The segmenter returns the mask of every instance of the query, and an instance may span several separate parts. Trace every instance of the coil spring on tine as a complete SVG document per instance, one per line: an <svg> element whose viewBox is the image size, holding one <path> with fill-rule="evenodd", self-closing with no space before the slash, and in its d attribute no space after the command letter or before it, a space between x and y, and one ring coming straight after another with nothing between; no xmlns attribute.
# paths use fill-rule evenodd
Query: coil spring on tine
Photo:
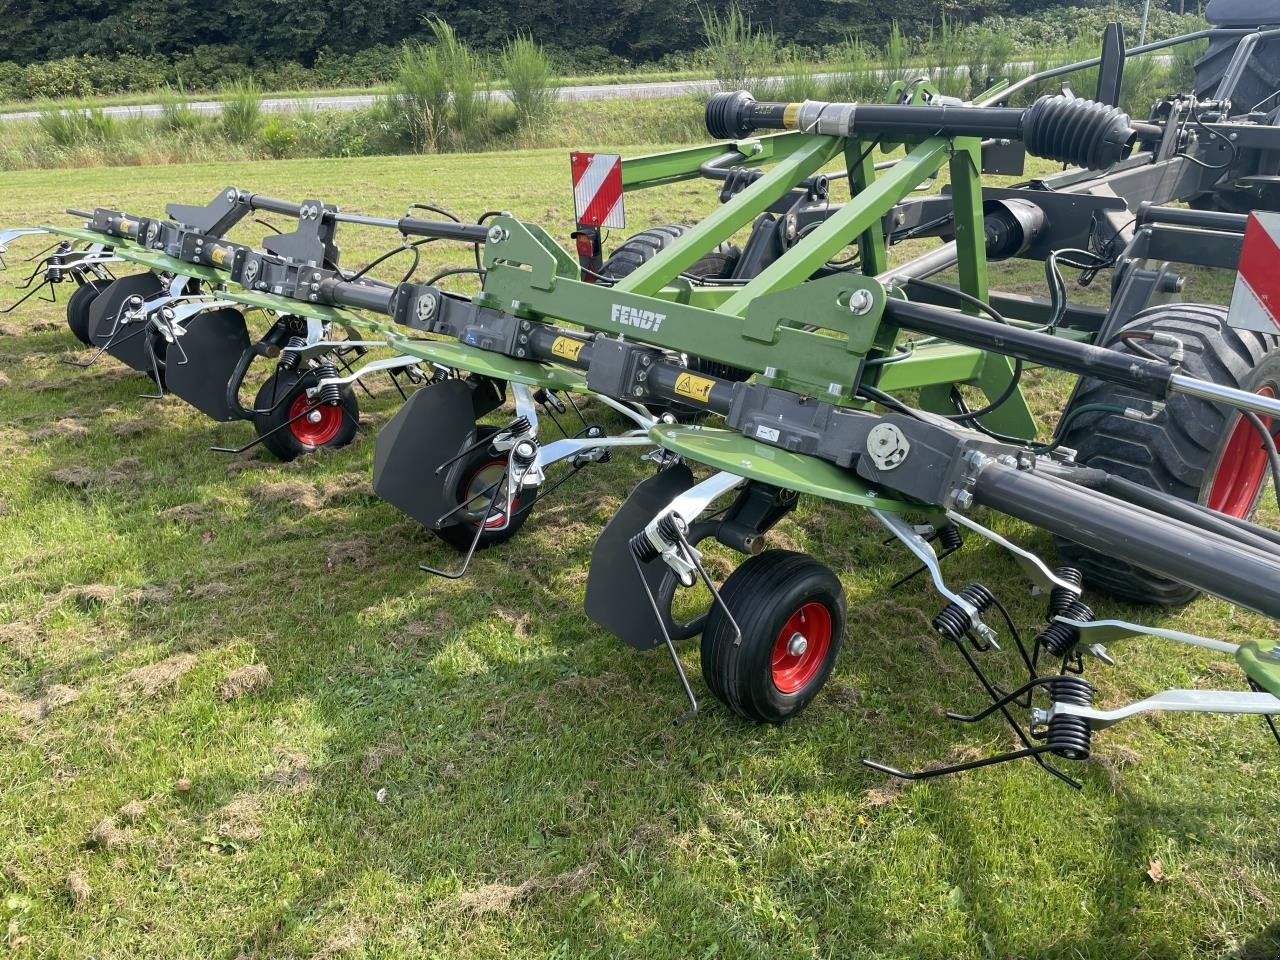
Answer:
<svg viewBox="0 0 1280 960"><path fill-rule="evenodd" d="M339 385L335 383L328 383L320 388L317 398L319 404L331 406L338 406L341 402L341 391ZM318 363L315 369L317 377L320 380L336 378L340 375L336 364L328 358Z"/></svg>
<svg viewBox="0 0 1280 960"><path fill-rule="evenodd" d="M963 544L962 536L957 526L950 522L936 529L936 542L942 548L941 552L950 553L961 548Z"/></svg>
<svg viewBox="0 0 1280 960"><path fill-rule="evenodd" d="M953 601L931 620L933 628L942 636L958 643L974 625L969 611L958 603ZM975 615L985 611L995 604L995 595L983 584L974 582L968 585L958 592L958 596L975 609Z"/></svg>
<svg viewBox="0 0 1280 960"><path fill-rule="evenodd" d="M660 552L649 537L646 530L642 530L630 538L629 545L636 558L642 562L648 562L658 557ZM656 528L660 538L664 542L670 544L679 543L682 533L673 513L668 513L659 519Z"/></svg>
<svg viewBox="0 0 1280 960"><path fill-rule="evenodd" d="M300 360L300 350L306 346L306 341L303 337L294 335L289 337L281 351L278 363L278 368L287 371L295 370Z"/></svg>
<svg viewBox="0 0 1280 960"><path fill-rule="evenodd" d="M1058 713L1049 721L1043 738L1051 753L1063 759L1081 761L1088 759L1091 749L1092 730L1086 718ZM1062 703L1085 707L1092 707L1096 689L1083 678L1072 676L1059 676L1049 680L1045 686L1054 703Z"/></svg>
<svg viewBox="0 0 1280 960"><path fill-rule="evenodd" d="M1079 630L1075 627L1054 619L1035 639L1036 646L1056 658L1062 658L1069 654L1079 639ZM1054 616L1082 622L1093 621L1094 614L1090 607L1077 598L1072 598L1070 602L1066 603Z"/></svg>
<svg viewBox="0 0 1280 960"><path fill-rule="evenodd" d="M1083 573L1077 568L1069 566L1061 566L1054 570L1054 575L1059 579L1074 585L1077 589L1073 591L1064 587L1056 586L1052 587L1049 593L1048 619L1052 620L1056 617L1061 616L1070 604L1079 600L1080 593L1079 589L1083 584Z"/></svg>

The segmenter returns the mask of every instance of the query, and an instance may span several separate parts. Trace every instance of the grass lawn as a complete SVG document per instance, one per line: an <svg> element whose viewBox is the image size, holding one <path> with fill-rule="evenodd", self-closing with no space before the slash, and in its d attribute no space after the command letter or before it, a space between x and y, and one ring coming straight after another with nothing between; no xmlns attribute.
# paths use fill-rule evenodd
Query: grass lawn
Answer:
<svg viewBox="0 0 1280 960"><path fill-rule="evenodd" d="M263 457L214 455L207 447L248 441L247 424L215 425L177 401L140 400L148 385L109 358L83 372L61 362L88 353L69 335L60 302L8 315L0 332L0 934L14 957L208 957L1065 958L1275 957L1280 950L1278 753L1261 721L1169 716L1103 733L1076 793L1023 764L913 786L891 782L858 763L865 756L912 768L1009 749L1012 737L995 723L958 728L942 712L981 705L975 681L927 625L942 604L921 579L887 590L912 564L863 516L809 500L771 535L771 544L813 551L842 577L852 615L833 682L808 712L781 729L739 723L707 695L696 723L672 726L684 705L665 653L635 654L592 625L580 607L593 538L645 469L621 454L539 507L516 541L478 556L463 582L428 578L416 566L455 564L453 551L370 493L375 431L399 405L389 385L362 399L365 429L352 447L284 466ZM0 183L0 225L55 219L65 206L158 211L165 200L202 201L230 182L277 196L329 198L366 213L397 214L410 200L443 203L467 217L508 208L564 237L573 212L565 151L8 173ZM1172 686L1243 686L1243 677L1218 655L1141 640L1118 646L1119 667L1090 666L1106 704ZM1028 624L1044 614L1007 555L975 539L948 564L954 584L982 579ZM689 220L713 207L715 188L697 182L628 198L631 227ZM1241 640L1276 627L1219 601L1203 600L1181 612L1154 614L1158 624ZM1034 375L1032 401L1049 422L1070 384ZM345 264L367 261L387 239L357 231L340 234ZM1021 524L996 519L998 530L1051 556L1049 538ZM1137 619L1151 614L1093 597L1098 614ZM1038 265L1003 272L1014 286L1035 288ZM13 250L0 292L7 301L22 270ZM427 248L431 265L467 260L437 244ZM712 550L712 570L726 575L731 557ZM685 662L702 694L693 644Z"/></svg>

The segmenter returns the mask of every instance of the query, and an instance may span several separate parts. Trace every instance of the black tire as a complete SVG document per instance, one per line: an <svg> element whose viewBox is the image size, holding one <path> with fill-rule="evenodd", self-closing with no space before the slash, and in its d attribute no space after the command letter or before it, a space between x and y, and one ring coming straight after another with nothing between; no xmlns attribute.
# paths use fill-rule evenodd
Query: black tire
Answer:
<svg viewBox="0 0 1280 960"><path fill-rule="evenodd" d="M262 385L255 399L253 423L262 445L282 461L288 462L322 447L337 448L348 445L355 437L359 421L358 400L348 384L340 388L340 404L319 406L311 415L319 414L321 420L313 422L305 418L285 426L309 402L305 390L318 384L319 374L313 369L298 371L278 371Z"/></svg>
<svg viewBox="0 0 1280 960"><path fill-rule="evenodd" d="M611 280L619 280L629 275L664 249L690 229L687 225L672 224L650 228L630 237L617 247L601 268L600 275ZM722 279L730 276L741 254L740 249L736 245L726 242L704 256L686 271L691 276L709 279Z"/></svg>
<svg viewBox="0 0 1280 960"><path fill-rule="evenodd" d="M457 479L455 492L457 504L462 504L498 481L507 464L506 454L496 452L487 444L477 448L457 463L452 472ZM487 528L482 532L476 545L477 551L513 539L528 518L537 499L538 491L534 490L516 497L514 514L503 527L505 517L500 510L488 519ZM465 552L471 548L479 520L466 519L432 531L441 539L459 551ZM477 442L489 439L497 433L497 428L480 424L477 428ZM474 501L468 507L478 513L487 510L491 498L485 497Z"/></svg>
<svg viewBox="0 0 1280 960"><path fill-rule="evenodd" d="M712 604L701 639L701 663L704 679L714 694L740 718L780 725L808 705L829 678L841 646L845 622L845 602L842 587L832 571L805 554L774 549L748 559L726 580L720 595L742 632L741 643L736 643L734 629L718 604ZM775 647L790 642L797 632L805 636L805 649L774 664Z"/></svg>
<svg viewBox="0 0 1280 960"><path fill-rule="evenodd" d="M1076 460L1186 501L1209 504L1241 518L1253 515L1266 478L1266 459L1249 461L1263 471L1253 490L1248 483L1232 484L1227 474L1214 485L1241 418L1227 408L1195 397L1172 395L1162 412L1150 421L1131 420L1111 413L1084 413L1071 420L1061 437L1065 446L1078 451ZM1121 339L1125 333L1164 332L1180 339L1186 349L1183 371L1191 376L1251 392L1269 389L1280 397L1280 354L1277 337L1229 327L1223 307L1195 304L1169 304L1143 310L1110 339L1109 347L1124 353L1136 353ZM1083 572L1085 586L1129 601L1166 606L1185 604L1198 596L1195 589L1061 538L1055 538L1060 556ZM1145 409L1151 400L1125 387L1087 378L1079 384L1066 410L1096 402ZM1142 347L1165 358L1172 348L1138 340ZM1232 446L1228 466L1235 463L1238 448Z"/></svg>
<svg viewBox="0 0 1280 960"><path fill-rule="evenodd" d="M92 345L89 333L89 308L98 295L112 281L105 278L92 278L81 283L68 299L66 307L66 315L68 327L76 338L85 345Z"/></svg>

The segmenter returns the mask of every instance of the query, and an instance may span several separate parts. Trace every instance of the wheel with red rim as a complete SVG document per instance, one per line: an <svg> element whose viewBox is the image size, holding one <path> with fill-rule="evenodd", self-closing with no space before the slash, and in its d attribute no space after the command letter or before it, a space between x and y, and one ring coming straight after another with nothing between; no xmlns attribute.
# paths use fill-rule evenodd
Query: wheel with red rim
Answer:
<svg viewBox="0 0 1280 960"><path fill-rule="evenodd" d="M702 635L701 660L703 676L713 693L740 717L759 722L782 723L810 704L829 677L840 650L845 622L845 602L842 587L832 571L805 554L777 549L749 558L726 580L720 595L732 616L732 623L718 603L711 606ZM740 641L734 629L734 622L742 632Z"/></svg>
<svg viewBox="0 0 1280 960"><path fill-rule="evenodd" d="M1175 498L1199 503L1236 518L1251 518L1269 477L1269 460L1263 439L1251 421L1227 407L1186 395L1172 395L1153 418L1134 420L1115 413L1084 412L1071 419L1061 435L1064 446L1076 450L1078 463L1095 467ZM1146 309L1105 339L1106 346L1123 353L1149 352L1166 359L1174 348L1169 337L1183 345L1182 370L1189 376L1265 396L1280 396L1280 343L1275 336L1230 327L1223 307L1197 304L1167 304ZM1085 587L1141 603L1178 606L1197 597L1195 589L1060 538L1056 544L1065 561L1083 571ZM1066 410L1095 404L1147 410L1151 400L1132 390L1085 377L1077 387ZM1161 343L1149 338L1156 333L1164 335Z"/></svg>
<svg viewBox="0 0 1280 960"><path fill-rule="evenodd" d="M281 460L288 461L321 448L337 448L351 443L355 436L359 421L358 401L349 386L340 387L338 404L318 404L307 393L308 389L317 385L319 377L315 370L277 371L260 388L254 402L254 427L263 445Z"/></svg>
<svg viewBox="0 0 1280 960"><path fill-rule="evenodd" d="M510 520L506 510L506 486L507 454L494 449L485 442L496 434L497 428L481 424L477 429L475 442L482 444L459 461L452 470L458 506L463 507L458 514L459 520L435 530L436 535L460 551L469 550L475 538L477 525L484 523L484 529L475 548L480 549L509 540L517 534L528 517L537 498L537 489L523 488L513 500Z"/></svg>

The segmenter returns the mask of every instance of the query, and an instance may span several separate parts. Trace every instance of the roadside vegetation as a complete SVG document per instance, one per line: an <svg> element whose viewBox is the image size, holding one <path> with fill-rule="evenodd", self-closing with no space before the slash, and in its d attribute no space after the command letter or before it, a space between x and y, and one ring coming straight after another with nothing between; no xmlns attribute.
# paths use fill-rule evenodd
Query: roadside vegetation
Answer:
<svg viewBox="0 0 1280 960"><path fill-rule="evenodd" d="M424 23L430 38L401 47L386 87L370 108L347 111L314 109L268 113L263 107L264 88L250 75L227 81L220 87L221 115L198 113L187 104L192 92L180 84L168 85L150 97L163 108L160 118L115 118L100 107L43 106L36 121L0 123L0 169L134 165L209 160L364 156L566 146L695 142L705 139L699 97L560 103L556 97L562 83L551 54L529 36L516 36L492 57L469 46L446 21L434 17ZM874 48L853 36L817 52L790 45L731 5L724 12L704 11L699 67L723 89L751 89L760 97L784 99L878 100L891 82L926 76L948 95L973 98L997 81L1013 81L1047 67L1096 55L1099 18L1096 11L1073 22L1074 32L1032 31L1031 25L1002 20L961 26L944 18L924 35L912 39L893 23L884 43ZM1126 70L1125 107L1140 117L1161 94L1188 85L1197 49L1177 50L1172 64L1138 59ZM1080 92L1092 91L1096 70L1065 78ZM1012 102L1023 105L1051 87L1024 90ZM1196 24L1183 17L1174 28L1187 31ZM510 92L490 97L493 87Z"/></svg>

